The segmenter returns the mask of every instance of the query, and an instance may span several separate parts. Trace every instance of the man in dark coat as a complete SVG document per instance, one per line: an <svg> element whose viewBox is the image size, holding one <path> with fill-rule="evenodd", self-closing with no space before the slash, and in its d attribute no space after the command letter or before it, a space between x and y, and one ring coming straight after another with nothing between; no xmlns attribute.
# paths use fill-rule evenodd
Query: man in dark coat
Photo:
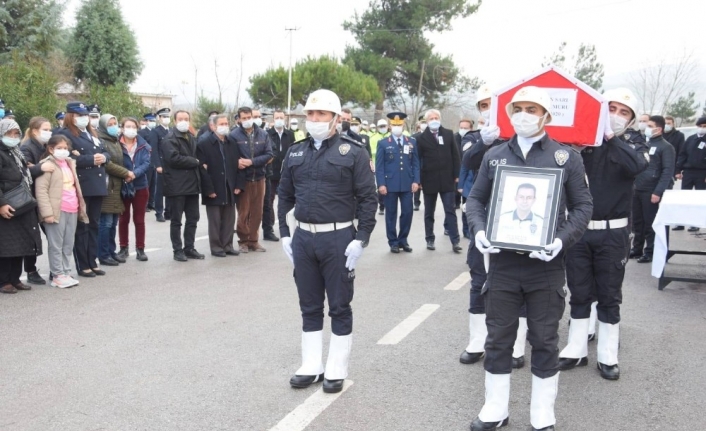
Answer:
<svg viewBox="0 0 706 431"><path fill-rule="evenodd" d="M176 125L161 142L162 162L164 185L164 194L169 204L171 211L171 220L170 233L174 254L174 260L182 262L192 259L204 259L204 255L197 252L194 246L196 230L200 215L199 206L199 195L201 191L200 162L196 156L196 142L194 137L190 132L190 114L185 111L176 111L174 118ZM182 247L181 229L182 225L182 214L187 218L184 229L184 242Z"/></svg>
<svg viewBox="0 0 706 431"><path fill-rule="evenodd" d="M270 128L267 132L272 143L273 158L271 162L267 165L268 175L266 182L266 190L263 211L262 225L264 240L271 241L280 241L276 235L273 228L275 219L274 215L274 201L281 176L282 162L288 150L295 140L294 132L285 128L285 113L281 110L275 110L273 114L274 118L274 127Z"/></svg>
<svg viewBox="0 0 706 431"><path fill-rule="evenodd" d="M151 164L157 174L154 183L154 189L149 191L155 195L155 204L154 202L157 222L164 222L171 217L168 201L165 206L163 187L164 189L164 183L162 161L163 156L161 146L161 142L167 135L169 131L170 119L170 108L164 108L157 111L158 123L154 129L150 133L148 141L151 148Z"/></svg>
<svg viewBox="0 0 706 431"><path fill-rule="evenodd" d="M460 169L460 156L451 130L443 128L440 121L441 116L438 110L430 109L425 115L429 127L418 137L418 150L421 167L421 179L425 210L425 234L428 250L435 250L434 219L437 197L440 195L445 213L444 228L448 233L451 240L453 252L458 253L462 251L458 229L458 222L455 210L455 197Z"/></svg>
<svg viewBox="0 0 706 431"><path fill-rule="evenodd" d="M706 116L702 116L696 122L697 132L688 138L677 155L677 166L675 175L677 179L681 179L681 190L688 190L694 189L699 190L706 190ZM697 227L690 227L689 232L695 232L701 229ZM684 230L684 226L676 226L671 230Z"/></svg>
<svg viewBox="0 0 706 431"><path fill-rule="evenodd" d="M674 147L675 153L678 156L683 147L685 143L685 135L680 131L676 129L674 117L670 116L665 116L665 127L664 131L662 135L664 139L668 142ZM676 167L676 158L675 160L675 169ZM677 173L676 168L674 173Z"/></svg>

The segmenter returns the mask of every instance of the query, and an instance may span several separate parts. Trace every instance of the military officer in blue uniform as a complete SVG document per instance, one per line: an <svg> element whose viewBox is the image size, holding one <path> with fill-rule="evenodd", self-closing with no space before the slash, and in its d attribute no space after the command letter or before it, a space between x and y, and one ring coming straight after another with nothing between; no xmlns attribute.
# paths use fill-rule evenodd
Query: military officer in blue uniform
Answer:
<svg viewBox="0 0 706 431"><path fill-rule="evenodd" d="M385 214L386 227L388 242L391 253L400 253L400 248L406 252L413 252L407 241L411 226L413 215L413 194L419 190L420 176L420 168L415 139L403 135L405 119L407 115L401 112L393 112L386 115L390 119L391 135L379 141L377 146L375 169L378 190L384 201L384 205L387 210ZM398 201L400 206L399 235L397 231L397 215Z"/></svg>
<svg viewBox="0 0 706 431"><path fill-rule="evenodd" d="M64 111L60 111L55 114L55 118L57 122L57 128L56 126L53 130L52 128L52 134L58 133L57 132L61 129L62 129L64 125L65 112Z"/></svg>
<svg viewBox="0 0 706 431"><path fill-rule="evenodd" d="M151 148L151 166L156 170L156 177L154 183L154 189L149 192L155 196L154 207L155 205L156 219L159 222L165 222L165 220L170 218L169 209L165 204L163 194L162 157L160 146L161 142L165 138L169 131L170 119L170 108L162 108L156 113L159 120L155 128L150 133L148 141Z"/></svg>

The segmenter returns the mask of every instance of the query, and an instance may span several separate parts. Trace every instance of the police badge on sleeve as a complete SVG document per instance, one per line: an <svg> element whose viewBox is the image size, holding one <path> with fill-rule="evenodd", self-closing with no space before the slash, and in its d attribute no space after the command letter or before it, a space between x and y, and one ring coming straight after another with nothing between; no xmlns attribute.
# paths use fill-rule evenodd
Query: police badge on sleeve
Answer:
<svg viewBox="0 0 706 431"><path fill-rule="evenodd" d="M351 148L350 144L344 143L339 146L339 152L340 154L345 156L349 152Z"/></svg>
<svg viewBox="0 0 706 431"><path fill-rule="evenodd" d="M569 158L569 154L567 150L561 149L560 149L556 151L554 156L556 161L557 165L562 166L567 162Z"/></svg>

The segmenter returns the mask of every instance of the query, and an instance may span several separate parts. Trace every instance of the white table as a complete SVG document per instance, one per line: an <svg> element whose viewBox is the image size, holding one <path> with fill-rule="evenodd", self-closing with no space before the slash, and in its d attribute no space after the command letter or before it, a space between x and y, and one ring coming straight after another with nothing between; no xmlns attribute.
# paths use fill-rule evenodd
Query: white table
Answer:
<svg viewBox="0 0 706 431"><path fill-rule="evenodd" d="M667 239L666 226L676 225L706 228L706 191L688 190L666 190L661 200L658 212L652 226L655 232L655 240L652 265L652 276L659 278L659 289L662 290L670 281L706 282L706 280L664 276L664 268L668 259L677 254L706 255L704 251L688 251L670 250Z"/></svg>

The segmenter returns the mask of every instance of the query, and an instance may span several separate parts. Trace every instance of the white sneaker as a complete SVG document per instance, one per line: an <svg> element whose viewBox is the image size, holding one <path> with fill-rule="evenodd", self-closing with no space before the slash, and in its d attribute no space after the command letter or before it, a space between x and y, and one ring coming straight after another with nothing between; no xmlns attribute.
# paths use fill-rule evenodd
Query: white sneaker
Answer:
<svg viewBox="0 0 706 431"><path fill-rule="evenodd" d="M72 283L70 287L76 286L79 285L79 280L76 279L71 276L67 275L66 274L66 278Z"/></svg>
<svg viewBox="0 0 706 431"><path fill-rule="evenodd" d="M71 278L65 275L61 274L62 275L57 275L53 277L51 284L52 287L63 288L61 289L71 287L74 285L71 280L73 280Z"/></svg>

